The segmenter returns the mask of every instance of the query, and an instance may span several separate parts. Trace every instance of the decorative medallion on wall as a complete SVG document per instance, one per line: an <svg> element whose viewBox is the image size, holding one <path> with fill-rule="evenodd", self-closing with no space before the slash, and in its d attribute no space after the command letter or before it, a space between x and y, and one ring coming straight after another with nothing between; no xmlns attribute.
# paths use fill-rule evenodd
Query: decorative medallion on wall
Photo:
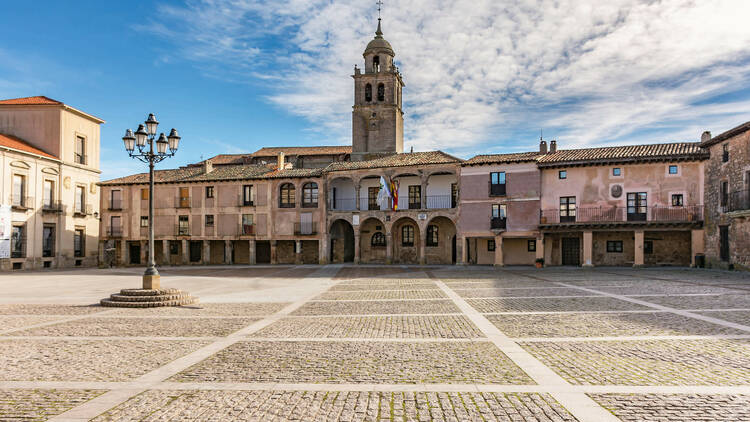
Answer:
<svg viewBox="0 0 750 422"><path fill-rule="evenodd" d="M612 185L611 188L611 196L615 198L620 198L623 192L623 189L621 185Z"/></svg>
<svg viewBox="0 0 750 422"><path fill-rule="evenodd" d="M63 182L65 189L70 189L71 183L71 179L68 175L68 177L65 177Z"/></svg>

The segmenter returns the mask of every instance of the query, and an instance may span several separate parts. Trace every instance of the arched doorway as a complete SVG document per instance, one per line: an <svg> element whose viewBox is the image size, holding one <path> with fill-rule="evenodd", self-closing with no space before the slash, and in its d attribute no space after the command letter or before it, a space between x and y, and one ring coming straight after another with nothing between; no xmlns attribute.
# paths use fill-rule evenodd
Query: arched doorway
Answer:
<svg viewBox="0 0 750 422"><path fill-rule="evenodd" d="M355 253L354 249L354 231L352 225L348 222L346 220L338 219L331 225L330 232L330 263L336 263L353 262Z"/></svg>
<svg viewBox="0 0 750 422"><path fill-rule="evenodd" d="M360 223L360 263L385 263L387 258L387 248L391 245L387 245L385 225L381 221L376 218L369 218Z"/></svg>
<svg viewBox="0 0 750 422"><path fill-rule="evenodd" d="M403 217L395 222L392 227L392 238L393 262L397 264L419 264L420 249L422 244L419 227L416 221L408 217Z"/></svg>
<svg viewBox="0 0 750 422"><path fill-rule="evenodd" d="M453 221L447 217L441 216L437 216L428 222L425 234L425 264L451 264L456 262L456 248L455 243L456 227Z"/></svg>

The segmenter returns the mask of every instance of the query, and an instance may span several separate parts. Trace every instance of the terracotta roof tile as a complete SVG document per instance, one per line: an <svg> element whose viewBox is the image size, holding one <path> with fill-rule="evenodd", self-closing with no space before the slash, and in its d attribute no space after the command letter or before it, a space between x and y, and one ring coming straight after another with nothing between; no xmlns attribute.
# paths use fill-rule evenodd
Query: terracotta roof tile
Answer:
<svg viewBox="0 0 750 422"><path fill-rule="evenodd" d="M707 152L701 148L698 142L689 143L674 143L643 145L621 146L562 150L540 156L537 161L540 167L549 166L557 166L571 164L594 164L620 162L641 161L699 160L707 158Z"/></svg>
<svg viewBox="0 0 750 422"><path fill-rule="evenodd" d="M62 105L63 103L45 96L33 96L29 97L25 97L12 99L0 100L0 105Z"/></svg>
<svg viewBox="0 0 750 422"><path fill-rule="evenodd" d="M309 147L264 147L251 154L253 156L275 156L282 152L287 155L321 155L344 154L349 154L353 151L351 146L313 146Z"/></svg>
<svg viewBox="0 0 750 422"><path fill-rule="evenodd" d="M387 156L370 160L362 161L336 162L329 165L325 170L328 171L338 171L362 169L392 167L397 167L417 165L459 163L463 160L440 151L428 151L424 152L419 152L394 154Z"/></svg>
<svg viewBox="0 0 750 422"><path fill-rule="evenodd" d="M49 158L56 159L58 158L53 155L49 154L31 145L25 141L19 138L12 135L0 134L0 146L10 148L21 151L35 154Z"/></svg>
<svg viewBox="0 0 750 422"><path fill-rule="evenodd" d="M176 169L155 170L155 183L179 183L238 180L249 180L283 178L318 177L322 175L324 169L294 169L276 170L273 166L249 164L227 165L214 167L210 173L204 173L202 166L189 166ZM148 184L148 173L137 174L101 182L101 185Z"/></svg>
<svg viewBox="0 0 750 422"><path fill-rule="evenodd" d="M497 154L488 154L478 155L466 161L461 165L472 165L487 164L508 163L535 162L541 154L538 152L521 152L519 153Z"/></svg>

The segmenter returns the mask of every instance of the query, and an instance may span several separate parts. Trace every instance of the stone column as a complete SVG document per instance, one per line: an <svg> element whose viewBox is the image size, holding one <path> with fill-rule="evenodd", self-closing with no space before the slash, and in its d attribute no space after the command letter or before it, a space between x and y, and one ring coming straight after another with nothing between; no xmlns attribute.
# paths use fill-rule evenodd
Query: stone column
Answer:
<svg viewBox="0 0 750 422"><path fill-rule="evenodd" d="M358 183L355 187L355 208L356 210L360 210L360 195L361 187Z"/></svg>
<svg viewBox="0 0 750 422"><path fill-rule="evenodd" d="M503 233L498 233L495 237L495 260L494 265L500 267L504 267L503 241Z"/></svg>
<svg viewBox="0 0 750 422"><path fill-rule="evenodd" d="M704 229L695 229L691 231L691 267L696 267L695 256L698 254L704 254L705 250Z"/></svg>
<svg viewBox="0 0 750 422"><path fill-rule="evenodd" d="M593 267L592 252L593 254L593 235L592 231L583 231L583 267Z"/></svg>
<svg viewBox="0 0 750 422"><path fill-rule="evenodd" d="M296 240L295 243L295 251L294 249L295 255L295 263L296 265L300 265L303 263L302 258L302 245L301 240Z"/></svg>
<svg viewBox="0 0 750 422"><path fill-rule="evenodd" d="M427 206L427 190L428 182L426 177L422 177L421 182L421 189L420 187L421 193L421 199L420 197L421 203L421 208L426 210Z"/></svg>
<svg viewBox="0 0 750 422"><path fill-rule="evenodd" d="M277 264L276 244L276 240L270 240L271 256L271 264Z"/></svg>
<svg viewBox="0 0 750 422"><path fill-rule="evenodd" d="M463 259L463 255L464 245L465 241L463 237L460 237L456 236L456 265L463 265L466 263Z"/></svg>
<svg viewBox="0 0 750 422"><path fill-rule="evenodd" d="M636 230L634 234L634 243L635 241L634 250L634 267L640 267L644 265L644 230Z"/></svg>
<svg viewBox="0 0 750 422"><path fill-rule="evenodd" d="M231 240L225 240L225 246L224 250L225 254L225 263L232 265L233 263L232 255L233 248L233 244Z"/></svg>
<svg viewBox="0 0 750 422"><path fill-rule="evenodd" d="M359 264L360 262L361 257L360 238L360 233L359 233L355 231L354 240L354 264Z"/></svg>
<svg viewBox="0 0 750 422"><path fill-rule="evenodd" d="M105 263L105 241L99 241L98 246L98 257L99 265L100 267L104 267L107 263ZM59 247L58 249L58 255L57 253L58 259L59 257ZM58 260L59 263L59 259Z"/></svg>
<svg viewBox="0 0 750 422"><path fill-rule="evenodd" d="M252 239L247 242L249 242L248 251L249 255L248 260L249 264L252 265L256 264L256 240Z"/></svg>
<svg viewBox="0 0 750 422"><path fill-rule="evenodd" d="M125 266L130 265L130 250L128 242L124 240L121 241L122 245L122 265Z"/></svg>
<svg viewBox="0 0 750 422"><path fill-rule="evenodd" d="M393 237L391 232L386 232L386 264L392 264L393 260Z"/></svg>
<svg viewBox="0 0 750 422"><path fill-rule="evenodd" d="M537 236L536 241L536 259L544 259L545 257L544 238L544 234L541 234Z"/></svg>
<svg viewBox="0 0 750 422"><path fill-rule="evenodd" d="M468 265L469 263L469 258L468 256L469 252L469 248L467 247L467 243L468 239L467 238L463 236L459 238L459 242L461 246L460 252L460 261L461 265Z"/></svg>
<svg viewBox="0 0 750 422"><path fill-rule="evenodd" d="M330 241L328 235L324 233L320 238L318 246L319 248L319 262L322 266L329 263L329 254L328 250Z"/></svg>
<svg viewBox="0 0 750 422"><path fill-rule="evenodd" d="M211 263L210 262L210 241L208 240L203 240L202 243L202 264L206 265Z"/></svg>
<svg viewBox="0 0 750 422"><path fill-rule="evenodd" d="M186 239L182 239L184 240L181 240L181 253L182 251L181 260L182 265L187 265L189 262L189 257L188 242Z"/></svg>
<svg viewBox="0 0 750 422"><path fill-rule="evenodd" d="M419 248L418 253L419 261L418 261L420 265L425 265L426 261L425 255L426 243L426 230L420 230L420 241L416 243L417 247ZM422 195L422 204L424 208L424 195Z"/></svg>

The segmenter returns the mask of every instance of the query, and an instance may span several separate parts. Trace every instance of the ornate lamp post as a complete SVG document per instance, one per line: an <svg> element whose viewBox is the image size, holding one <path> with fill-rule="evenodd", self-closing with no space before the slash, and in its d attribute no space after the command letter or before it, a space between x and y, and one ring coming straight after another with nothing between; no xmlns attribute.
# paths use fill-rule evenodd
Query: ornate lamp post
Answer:
<svg viewBox="0 0 750 422"><path fill-rule="evenodd" d="M148 264L143 276L143 289L160 289L160 276L155 266L154 251L154 168L155 164L175 155L181 139L176 129L172 128L169 135L165 137L163 131L156 139L157 128L159 123L152 112L143 124L139 125L134 135L131 129L127 129L125 135L122 139L126 150L131 158L135 158L149 165L149 211L148 220L149 224L148 245Z"/></svg>

